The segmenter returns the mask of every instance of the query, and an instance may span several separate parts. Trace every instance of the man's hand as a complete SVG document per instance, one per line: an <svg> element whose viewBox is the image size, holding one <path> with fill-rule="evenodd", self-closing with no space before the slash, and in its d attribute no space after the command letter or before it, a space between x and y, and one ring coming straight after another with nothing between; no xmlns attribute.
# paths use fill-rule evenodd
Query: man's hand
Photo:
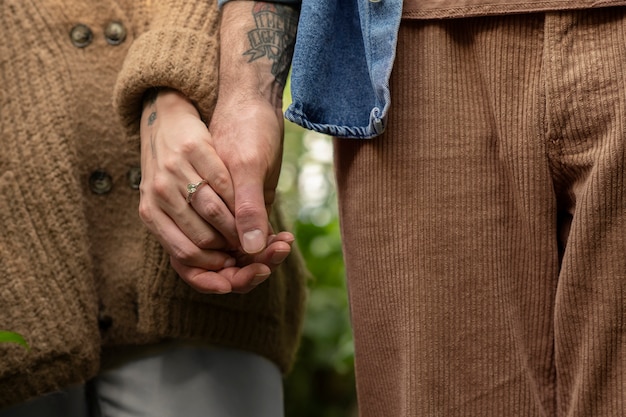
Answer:
<svg viewBox="0 0 626 417"><path fill-rule="evenodd" d="M232 179L234 188L234 211L241 244L244 252L251 254L259 253L264 249L269 231L268 213L275 198L275 190L280 172L282 149L283 126L282 119L277 116L274 108L265 102L258 100L255 102L224 104L217 108L210 125L210 130L216 141L216 151L227 167Z"/></svg>
<svg viewBox="0 0 626 417"><path fill-rule="evenodd" d="M234 190L234 209L236 227L243 251L249 254L261 253L266 247L269 231L268 212L274 201L282 156L283 125L282 104L282 95L292 56L297 24L298 11L289 6L260 2L229 2L224 6L221 27L220 81L217 105L209 129L213 137L215 149L230 173Z"/></svg>

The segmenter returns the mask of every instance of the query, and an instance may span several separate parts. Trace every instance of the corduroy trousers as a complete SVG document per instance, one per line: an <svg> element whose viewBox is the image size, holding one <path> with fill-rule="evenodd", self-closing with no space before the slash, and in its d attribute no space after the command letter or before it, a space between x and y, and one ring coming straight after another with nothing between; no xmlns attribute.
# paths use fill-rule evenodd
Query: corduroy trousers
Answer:
<svg viewBox="0 0 626 417"><path fill-rule="evenodd" d="M361 417L614 417L626 415L626 164L626 8L607 8L593 10L439 20L403 20L391 83L393 105L385 134L373 140L335 140L335 161L342 233L355 340L357 388Z"/></svg>

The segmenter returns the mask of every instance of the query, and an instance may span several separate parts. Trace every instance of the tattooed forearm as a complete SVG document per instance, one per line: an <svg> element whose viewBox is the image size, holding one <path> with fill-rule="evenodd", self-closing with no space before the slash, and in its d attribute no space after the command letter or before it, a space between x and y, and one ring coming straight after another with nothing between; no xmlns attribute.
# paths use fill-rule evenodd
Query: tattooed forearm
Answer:
<svg viewBox="0 0 626 417"><path fill-rule="evenodd" d="M271 3L255 2L252 12L254 17L256 28L247 33L251 48L245 52L243 56L250 56L248 63L263 58L273 61L271 71L277 83L284 86L288 75L294 48L298 19L298 11L292 7Z"/></svg>

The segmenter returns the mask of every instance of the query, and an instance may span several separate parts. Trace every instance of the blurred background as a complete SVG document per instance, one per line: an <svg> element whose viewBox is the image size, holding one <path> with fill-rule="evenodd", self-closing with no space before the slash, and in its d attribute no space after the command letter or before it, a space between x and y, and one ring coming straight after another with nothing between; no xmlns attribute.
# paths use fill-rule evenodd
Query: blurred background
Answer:
<svg viewBox="0 0 626 417"><path fill-rule="evenodd" d="M308 131L285 121L285 148L282 172L278 187L287 219L295 234L297 243L313 276L313 280L309 284L308 300L302 340L295 366L285 382L285 399L286 417L353 417L357 416L355 393L353 360L354 354L337 212L337 205L332 162L332 140L327 136ZM285 109L290 102L290 90L288 84L284 97Z"/></svg>

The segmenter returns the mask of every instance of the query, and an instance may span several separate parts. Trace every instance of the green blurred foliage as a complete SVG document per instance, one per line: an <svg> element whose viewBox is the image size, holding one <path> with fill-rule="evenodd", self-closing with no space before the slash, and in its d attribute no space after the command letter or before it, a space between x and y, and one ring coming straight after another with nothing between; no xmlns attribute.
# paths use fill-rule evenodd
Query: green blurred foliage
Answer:
<svg viewBox="0 0 626 417"><path fill-rule="evenodd" d="M308 300L302 340L295 366L285 382L285 405L287 417L349 417L357 415L356 409L354 373L354 350L349 313L333 174L331 138L304 130L286 121L283 169L279 186L287 216L293 225L297 243L314 278L309 284ZM285 96L286 106L290 95L288 87Z"/></svg>
<svg viewBox="0 0 626 417"><path fill-rule="evenodd" d="M16 343L23 346L24 348L29 349L29 345L28 344L25 340L20 334L8 331L4 331L0 330L0 343Z"/></svg>
<svg viewBox="0 0 626 417"><path fill-rule="evenodd" d="M295 232L308 266L315 278L311 284L302 340L296 365L285 383L286 413L287 417L344 417L355 415L355 397L353 361L354 353L345 288L343 280L343 264L337 229L336 220L324 227L302 222L296 223ZM314 249L320 239L331 245L325 255L321 256Z"/></svg>

